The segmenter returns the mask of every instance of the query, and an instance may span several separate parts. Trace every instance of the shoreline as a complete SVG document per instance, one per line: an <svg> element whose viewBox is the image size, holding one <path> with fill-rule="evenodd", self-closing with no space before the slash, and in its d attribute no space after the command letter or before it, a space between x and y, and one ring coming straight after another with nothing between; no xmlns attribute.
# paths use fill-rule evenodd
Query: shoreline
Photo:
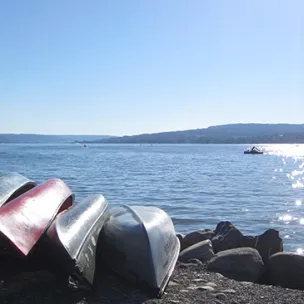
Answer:
<svg viewBox="0 0 304 304"><path fill-rule="evenodd" d="M163 296L159 299L150 297L119 278L109 273L98 273L96 283L92 291L58 290L55 277L45 272L38 272L25 275L19 275L8 289L1 290L1 303L6 304L15 304L19 303L28 304L36 304L40 303L49 304L88 304L111 303L116 304L120 303L133 304L191 304L200 304L204 303L217 304L270 304L304 304L304 291L279 287L262 285L248 282L241 282L229 279L217 273L207 272L205 263L195 262L189 263L178 263Z"/></svg>
<svg viewBox="0 0 304 304"><path fill-rule="evenodd" d="M278 286L263 281L272 257L283 253L283 241L279 236L279 232L273 229L269 229L259 236L244 236L231 222L220 222L214 230L207 229L194 231L186 235L176 234L181 244L181 250L175 268L164 293L161 298L155 298L113 273L101 268L97 264L95 282L90 290L76 289L75 286L63 287L55 275L43 270L20 272L0 283L0 298L2 304L36 304L40 303L51 304L95 304L99 303L154 304L199 304L203 303L222 304L304 304L304 287L302 283L303 272L300 268L298 275L292 271L292 276L295 275L295 283L299 279L302 288L289 288ZM225 261L219 262L220 268L213 268L209 266L224 257ZM286 273L283 266L279 265L290 282L290 274Z"/></svg>

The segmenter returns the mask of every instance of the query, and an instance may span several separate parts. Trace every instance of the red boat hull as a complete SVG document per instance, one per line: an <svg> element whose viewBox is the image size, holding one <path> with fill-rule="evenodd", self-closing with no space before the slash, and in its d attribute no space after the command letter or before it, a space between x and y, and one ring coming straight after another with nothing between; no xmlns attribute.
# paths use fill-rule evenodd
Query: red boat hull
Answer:
<svg viewBox="0 0 304 304"><path fill-rule="evenodd" d="M49 180L42 184L37 186L16 198L0 208L0 235L9 241L21 256L27 256L31 251L41 237L51 224L57 214L68 208L72 205L74 199L74 195L66 184L60 179L55 178Z"/></svg>

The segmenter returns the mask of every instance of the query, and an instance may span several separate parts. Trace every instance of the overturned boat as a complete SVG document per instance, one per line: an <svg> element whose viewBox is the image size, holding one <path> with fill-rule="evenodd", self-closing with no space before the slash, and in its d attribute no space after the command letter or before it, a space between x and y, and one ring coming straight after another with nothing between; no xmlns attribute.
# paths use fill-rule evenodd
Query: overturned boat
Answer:
<svg viewBox="0 0 304 304"><path fill-rule="evenodd" d="M13 252L17 253L18 256L23 257L28 256L36 244L58 214L72 205L74 196L68 186L60 179L54 178L47 181L22 194L0 208L0 247L7 246L14 249Z"/></svg>
<svg viewBox="0 0 304 304"><path fill-rule="evenodd" d="M113 210L109 219L105 224L103 229L100 234L98 249L99 252L98 259L104 266L109 268L118 274L126 278L139 286L144 288L150 293L155 296L161 296L163 293L171 276L178 258L180 248L180 244L176 236L173 222L166 212L156 207L144 206L130 206L124 205Z"/></svg>
<svg viewBox="0 0 304 304"><path fill-rule="evenodd" d="M49 265L54 273L69 275L84 287L87 287L94 282L95 269L96 249L99 233L109 216L108 203L106 199L101 195L90 195L82 201L77 202L71 207L58 215L47 231L46 237L43 241L45 244L46 254L49 254Z"/></svg>
<svg viewBox="0 0 304 304"><path fill-rule="evenodd" d="M10 201L22 194L28 191L36 186L35 182L16 172L9 172L7 173L0 173L0 207Z"/></svg>

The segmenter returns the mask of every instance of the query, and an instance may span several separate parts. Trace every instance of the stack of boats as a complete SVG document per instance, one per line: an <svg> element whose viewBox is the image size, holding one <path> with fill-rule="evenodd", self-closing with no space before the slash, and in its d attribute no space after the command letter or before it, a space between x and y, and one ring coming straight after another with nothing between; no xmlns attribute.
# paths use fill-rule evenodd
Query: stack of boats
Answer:
<svg viewBox="0 0 304 304"><path fill-rule="evenodd" d="M75 201L75 196L68 186L60 179L53 178L39 184L18 173L10 173L0 174L0 264L7 265L6 259L12 260L16 271L21 271L22 267L28 269L46 269L62 278L70 278L80 286L92 287L95 281L96 264L101 265L101 269L109 269L140 287L144 288L157 297L162 295L169 281L178 258L180 246L172 221L166 212L156 207L144 206L133 206L125 205L114 208L110 208L108 201L100 194L91 195L80 201ZM10 267L2 276L12 275L14 267Z"/></svg>

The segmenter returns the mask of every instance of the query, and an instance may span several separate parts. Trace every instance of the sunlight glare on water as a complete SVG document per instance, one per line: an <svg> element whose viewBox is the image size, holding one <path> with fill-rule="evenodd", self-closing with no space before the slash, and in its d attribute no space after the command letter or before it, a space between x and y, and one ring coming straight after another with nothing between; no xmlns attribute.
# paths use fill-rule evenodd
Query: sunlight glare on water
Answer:
<svg viewBox="0 0 304 304"><path fill-rule="evenodd" d="M279 180L278 186L283 188L287 186L294 194L295 198L293 202L288 200L284 204L286 209L278 214L277 213L277 218L274 222L282 223L286 227L282 233L282 229L280 233L283 238L288 240L293 238L299 234L303 234L304 224L304 205L301 203L304 202L304 145L275 144L277 145L264 145L264 148L268 155L279 157L282 163L273 169L273 173L272 180ZM304 249L303 248L295 248L296 253L304 254Z"/></svg>
<svg viewBox="0 0 304 304"><path fill-rule="evenodd" d="M303 160L304 156L304 145L279 144L277 145L265 145L265 149L268 154L277 156L282 157L282 161L285 167L287 163L288 158L292 159L296 165L299 160L300 162L298 168L286 173L287 178L292 182L290 186L294 189L304 189L304 164ZM283 167L275 170L275 172L279 171L280 173L284 171Z"/></svg>
<svg viewBox="0 0 304 304"><path fill-rule="evenodd" d="M287 221L291 221L292 220L292 216L287 214L283 216L281 216L280 215L279 220L287 222Z"/></svg>
<svg viewBox="0 0 304 304"><path fill-rule="evenodd" d="M295 159L301 159L303 162L304 152L304 144L299 145L289 144L275 144L271 145L263 145L263 147L267 152L267 154L272 155L281 156L283 164L286 164L286 159L291 157ZM304 167L304 161L300 166Z"/></svg>

